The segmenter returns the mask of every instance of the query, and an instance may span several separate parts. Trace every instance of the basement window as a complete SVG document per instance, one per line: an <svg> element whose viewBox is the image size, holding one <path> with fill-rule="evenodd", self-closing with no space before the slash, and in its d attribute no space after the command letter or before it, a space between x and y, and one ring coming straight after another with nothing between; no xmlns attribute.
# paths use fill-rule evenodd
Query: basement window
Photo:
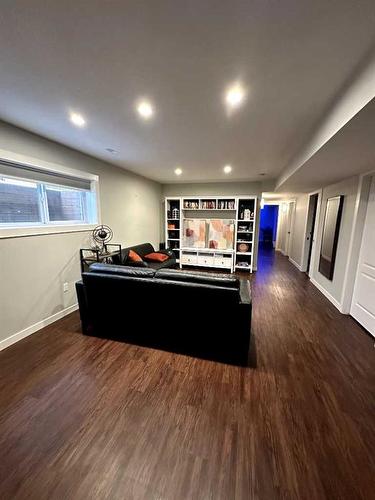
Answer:
<svg viewBox="0 0 375 500"><path fill-rule="evenodd" d="M91 179L76 178L69 175L32 168L26 168L20 165L0 164L0 232L3 237L27 235L47 232L59 232L63 228L71 226L77 230L79 226L87 226L97 223L96 182ZM21 228L37 228L41 231L24 232ZM43 228L52 229L44 232ZM60 228L60 230L54 231L53 228ZM18 229L15 233L12 229Z"/></svg>

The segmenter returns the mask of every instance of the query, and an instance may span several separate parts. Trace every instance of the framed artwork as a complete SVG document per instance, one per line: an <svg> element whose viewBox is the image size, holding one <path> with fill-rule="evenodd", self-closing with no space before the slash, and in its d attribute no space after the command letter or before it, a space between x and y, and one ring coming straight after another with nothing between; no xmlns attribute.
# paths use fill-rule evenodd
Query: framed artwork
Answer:
<svg viewBox="0 0 375 500"><path fill-rule="evenodd" d="M209 221L208 242L208 247L213 249L226 250L233 249L234 245L234 221L229 219L228 220L222 219L212 219Z"/></svg>
<svg viewBox="0 0 375 500"><path fill-rule="evenodd" d="M183 247L194 248L205 248L206 244L206 220L202 219L185 219L183 222Z"/></svg>
<svg viewBox="0 0 375 500"><path fill-rule="evenodd" d="M340 226L342 215L344 199L344 196L341 195L327 199L326 209L324 219L320 253L319 266L319 272L332 282L334 271L337 248L339 238Z"/></svg>

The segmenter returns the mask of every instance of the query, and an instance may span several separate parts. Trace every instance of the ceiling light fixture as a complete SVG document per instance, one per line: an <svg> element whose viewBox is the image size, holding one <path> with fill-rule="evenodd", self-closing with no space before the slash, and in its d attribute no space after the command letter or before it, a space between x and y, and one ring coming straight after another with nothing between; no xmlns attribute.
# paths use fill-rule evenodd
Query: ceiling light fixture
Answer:
<svg viewBox="0 0 375 500"><path fill-rule="evenodd" d="M178 168L175 169L174 172L177 176L180 176L182 173L182 169L178 167Z"/></svg>
<svg viewBox="0 0 375 500"><path fill-rule="evenodd" d="M146 101L147 100L143 100L138 103L137 107L137 111L139 115L143 118L147 120L151 118L153 116L154 112L153 108L150 102Z"/></svg>
<svg viewBox="0 0 375 500"><path fill-rule="evenodd" d="M83 127L86 125L86 121L83 116L78 113L72 112L70 114L70 121L75 125L79 127Z"/></svg>
<svg viewBox="0 0 375 500"><path fill-rule="evenodd" d="M233 168L229 165L225 165L223 169L224 173L227 174L231 173L232 169Z"/></svg>
<svg viewBox="0 0 375 500"><path fill-rule="evenodd" d="M236 108L240 106L243 102L245 98L246 93L244 88L243 87L240 83L235 83L228 88L225 96L225 100L227 104L230 108Z"/></svg>

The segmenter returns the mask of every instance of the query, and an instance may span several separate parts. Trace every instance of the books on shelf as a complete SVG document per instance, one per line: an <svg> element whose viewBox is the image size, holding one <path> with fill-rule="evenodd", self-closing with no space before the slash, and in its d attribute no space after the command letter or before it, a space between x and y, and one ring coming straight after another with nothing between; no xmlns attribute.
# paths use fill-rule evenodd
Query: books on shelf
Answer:
<svg viewBox="0 0 375 500"><path fill-rule="evenodd" d="M216 200L201 200L201 207L199 208L206 209L216 209Z"/></svg>

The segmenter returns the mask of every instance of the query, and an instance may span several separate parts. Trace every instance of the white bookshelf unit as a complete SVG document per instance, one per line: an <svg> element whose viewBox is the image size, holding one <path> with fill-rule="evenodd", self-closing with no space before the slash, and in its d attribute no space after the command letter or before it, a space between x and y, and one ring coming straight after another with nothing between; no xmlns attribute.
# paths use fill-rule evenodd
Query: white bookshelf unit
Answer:
<svg viewBox="0 0 375 500"><path fill-rule="evenodd" d="M253 272L253 247L255 239L255 234L257 211L257 196L207 196L205 197L165 197L165 239L167 248L172 248L181 267L186 266L226 269L231 272L240 271ZM224 249L201 247L191 247L183 245L183 235L184 223L185 219L198 219L208 221L216 219L233 220L234 228L234 236L233 247Z"/></svg>
<svg viewBox="0 0 375 500"><path fill-rule="evenodd" d="M166 247L172 249L175 254L176 259L179 264L180 262L180 247L182 226L181 221L181 198L177 197L169 197L165 199L165 233Z"/></svg>

